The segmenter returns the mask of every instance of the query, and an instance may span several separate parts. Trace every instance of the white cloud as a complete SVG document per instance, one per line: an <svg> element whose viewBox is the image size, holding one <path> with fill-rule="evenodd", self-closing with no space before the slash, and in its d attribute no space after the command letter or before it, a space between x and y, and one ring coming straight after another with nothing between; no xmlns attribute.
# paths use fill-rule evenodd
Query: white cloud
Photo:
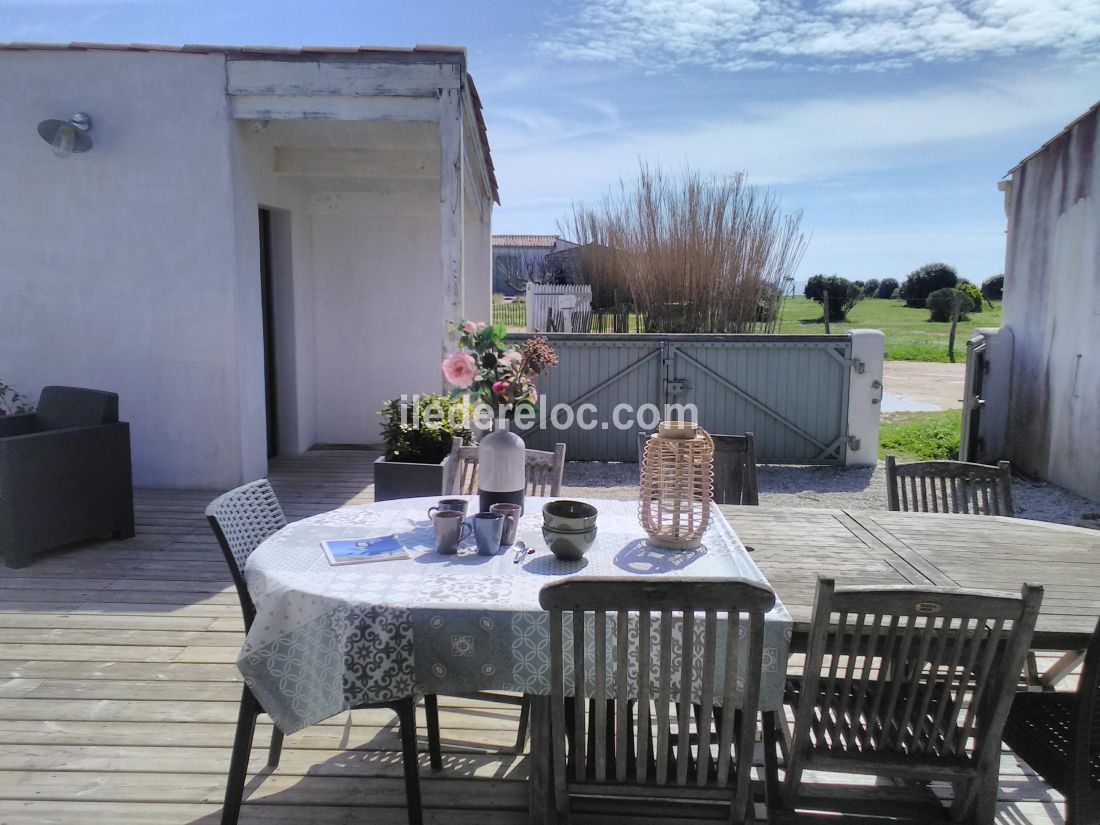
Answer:
<svg viewBox="0 0 1100 825"><path fill-rule="evenodd" d="M947 155L960 158L992 141L1025 131L1063 125L1094 102L1096 64L1034 78L1020 72L960 89L952 87L874 95L856 95L769 104L731 114L641 128L635 125L587 134L571 133L568 125L547 129L546 122L532 118L527 136L518 120L511 123L506 147L494 143L494 156L506 207L530 208L597 198L622 176L633 177L639 157L673 168L685 162L702 171L724 174L747 170L753 183L776 185L834 181L845 176L933 165ZM545 142L544 135L562 135L562 140ZM1021 156L1034 146L1020 146Z"/></svg>
<svg viewBox="0 0 1100 825"><path fill-rule="evenodd" d="M1034 50L1048 50L1061 54L1086 53L1100 42L1100 4L1093 0L931 0L842 0L805 6L795 0L589 0L572 18L556 21L554 35L540 40L539 48L552 54L579 60L623 63L659 70L691 65L733 70L799 64L825 68L885 69L916 63L954 61L985 55L1002 55Z"/></svg>

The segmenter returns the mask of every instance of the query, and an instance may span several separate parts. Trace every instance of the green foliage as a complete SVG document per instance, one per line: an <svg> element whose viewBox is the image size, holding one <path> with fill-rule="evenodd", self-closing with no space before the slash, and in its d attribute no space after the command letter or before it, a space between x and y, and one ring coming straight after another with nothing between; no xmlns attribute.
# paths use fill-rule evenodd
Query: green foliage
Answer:
<svg viewBox="0 0 1100 825"><path fill-rule="evenodd" d="M931 314L929 320L933 322L948 322L952 321L954 303L957 297L961 299L960 320L968 319L966 312L969 306L969 296L961 290L953 288L943 288L931 293L926 300L926 305Z"/></svg>
<svg viewBox="0 0 1100 825"><path fill-rule="evenodd" d="M963 309L976 313L981 313L983 309L983 297L981 291L977 286L966 280L960 280L955 288L965 294L968 300L968 304L964 305Z"/></svg>
<svg viewBox="0 0 1100 825"><path fill-rule="evenodd" d="M1004 275L1000 274L987 279L982 283L981 290L984 297L991 301L1001 300L1003 297Z"/></svg>
<svg viewBox="0 0 1100 825"><path fill-rule="evenodd" d="M865 298L872 298L876 296L880 283L877 279L870 279L862 284L863 293Z"/></svg>
<svg viewBox="0 0 1100 825"><path fill-rule="evenodd" d="M828 308L830 321L844 321L848 313L863 297L863 290L857 284L835 275L828 276L819 274L809 279L804 290L805 297L823 304L826 293L829 297Z"/></svg>
<svg viewBox="0 0 1100 825"><path fill-rule="evenodd" d="M887 453L903 461L924 460L957 460L961 430L961 413L958 409L940 412L922 413L901 413L883 414L880 426L879 458L884 458Z"/></svg>
<svg viewBox="0 0 1100 825"><path fill-rule="evenodd" d="M474 440L469 425L474 410L464 398L457 399L438 395L419 395L410 400L406 398L395 399L385 403L378 413L384 417L382 432L387 461L430 463L440 463L451 451L453 438L460 437L468 444Z"/></svg>
<svg viewBox="0 0 1100 825"><path fill-rule="evenodd" d="M33 412L34 408L29 402L27 398L15 390L10 386L0 381L0 416L29 413Z"/></svg>
<svg viewBox="0 0 1100 825"><path fill-rule="evenodd" d="M897 280L893 278L885 278L878 282L877 288L874 297L881 299L889 299L898 297L894 294L899 290L899 285Z"/></svg>
<svg viewBox="0 0 1100 825"><path fill-rule="evenodd" d="M943 263L931 263L923 266L908 275L901 287L900 297L904 300L909 307L920 308L925 307L927 298L934 292L940 289L954 287L959 280L957 273L953 267Z"/></svg>
<svg viewBox="0 0 1100 825"><path fill-rule="evenodd" d="M926 312L917 312L896 301L878 300L865 300L856 305L850 313L847 321L834 324L831 331L844 333L854 328L881 329L885 335L886 358L890 360L948 362L947 345L950 328L950 323L930 323ZM777 332L792 334L823 331L820 305L799 295L784 299L781 312L781 324ZM983 315L959 322L956 349L978 326L993 327L1001 324L1001 303L996 303L992 308L986 306Z"/></svg>

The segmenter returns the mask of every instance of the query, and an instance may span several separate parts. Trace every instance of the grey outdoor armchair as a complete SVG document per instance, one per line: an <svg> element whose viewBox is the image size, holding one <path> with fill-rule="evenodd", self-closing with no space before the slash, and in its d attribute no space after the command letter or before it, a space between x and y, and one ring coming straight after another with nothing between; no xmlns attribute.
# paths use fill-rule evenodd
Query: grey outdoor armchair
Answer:
<svg viewBox="0 0 1100 825"><path fill-rule="evenodd" d="M7 567L23 567L41 552L77 541L108 536L123 538L134 536L134 524L129 429L128 423L118 421L118 396L114 393L70 387L51 386L43 389L36 413L0 417L0 551Z"/></svg>

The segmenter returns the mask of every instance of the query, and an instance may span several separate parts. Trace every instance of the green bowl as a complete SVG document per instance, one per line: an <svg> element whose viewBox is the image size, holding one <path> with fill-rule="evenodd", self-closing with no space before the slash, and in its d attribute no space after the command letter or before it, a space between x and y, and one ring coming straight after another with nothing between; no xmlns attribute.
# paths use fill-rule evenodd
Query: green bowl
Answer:
<svg viewBox="0 0 1100 825"><path fill-rule="evenodd" d="M544 526L558 532L584 532L595 528L598 511L594 506L579 501L569 500L556 500L547 503L542 507L543 512Z"/></svg>
<svg viewBox="0 0 1100 825"><path fill-rule="evenodd" d="M585 531L557 531L544 525L542 529L542 533L544 540L554 555L561 560L570 561L580 560L596 539L597 531L595 527Z"/></svg>

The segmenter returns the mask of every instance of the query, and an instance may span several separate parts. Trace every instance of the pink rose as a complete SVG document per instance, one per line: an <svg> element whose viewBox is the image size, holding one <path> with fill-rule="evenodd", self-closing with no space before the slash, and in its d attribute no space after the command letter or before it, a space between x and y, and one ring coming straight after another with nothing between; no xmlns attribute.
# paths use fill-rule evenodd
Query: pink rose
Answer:
<svg viewBox="0 0 1100 825"><path fill-rule="evenodd" d="M470 321L465 321L461 324L461 328L463 332L472 334L477 330L477 326L474 322Z"/></svg>
<svg viewBox="0 0 1100 825"><path fill-rule="evenodd" d="M514 350L506 353L499 359L498 363L509 368L513 368L518 365L522 358L522 354L519 352Z"/></svg>
<svg viewBox="0 0 1100 825"><path fill-rule="evenodd" d="M456 387L463 388L470 386L476 376L476 363L474 357L468 354L459 352L455 352L448 355L442 363L442 370L447 382Z"/></svg>
<svg viewBox="0 0 1100 825"><path fill-rule="evenodd" d="M493 393L499 396L504 396L510 387L509 382L502 380L495 382L492 386Z"/></svg>

